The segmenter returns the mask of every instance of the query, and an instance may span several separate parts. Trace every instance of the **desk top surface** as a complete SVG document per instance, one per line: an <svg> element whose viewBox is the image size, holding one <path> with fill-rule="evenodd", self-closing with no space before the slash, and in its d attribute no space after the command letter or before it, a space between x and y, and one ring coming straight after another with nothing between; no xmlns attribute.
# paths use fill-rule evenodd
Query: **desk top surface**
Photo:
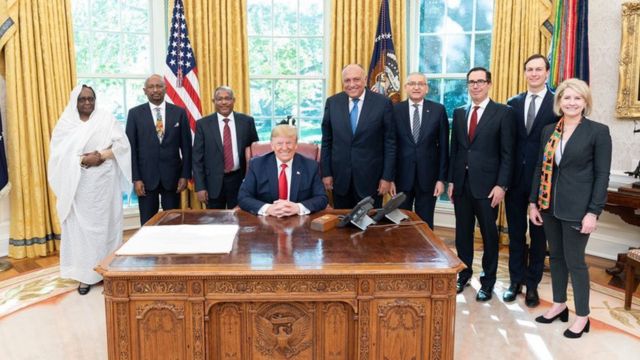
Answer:
<svg viewBox="0 0 640 360"><path fill-rule="evenodd" d="M455 273L465 267L452 251L413 213L408 213L411 217L409 221L399 225L383 221L380 226L373 226L363 232L353 226L322 232L310 230L311 220L326 213L322 212L306 216L296 216L288 218L279 218L255 216L240 210L172 210L157 214L146 226L189 224L238 224L240 228L230 254L204 255L116 256L112 253L95 269L105 276L160 275L181 275L199 276L222 275L291 275L317 273L339 275L383 273Z"/></svg>

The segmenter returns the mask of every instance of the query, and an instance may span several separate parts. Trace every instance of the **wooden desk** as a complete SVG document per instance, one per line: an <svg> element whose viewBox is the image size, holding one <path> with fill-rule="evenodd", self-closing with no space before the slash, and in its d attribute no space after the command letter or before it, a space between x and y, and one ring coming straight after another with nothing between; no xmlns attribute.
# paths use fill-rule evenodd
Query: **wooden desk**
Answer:
<svg viewBox="0 0 640 360"><path fill-rule="evenodd" d="M370 228L363 233L354 228L336 229L325 233L309 230L310 219L320 215L278 219L254 216L242 211L174 210L155 215L150 225L224 223L240 224L240 229L231 254L220 255L109 256L97 268L104 278L109 359L382 359L453 359L456 297L456 273L465 266L424 223Z"/></svg>
<svg viewBox="0 0 640 360"><path fill-rule="evenodd" d="M605 210L611 213L618 215L625 222L632 225L640 226L640 216L636 212L640 207L640 189L629 186L617 187L615 190L609 190L607 200L605 207Z"/></svg>

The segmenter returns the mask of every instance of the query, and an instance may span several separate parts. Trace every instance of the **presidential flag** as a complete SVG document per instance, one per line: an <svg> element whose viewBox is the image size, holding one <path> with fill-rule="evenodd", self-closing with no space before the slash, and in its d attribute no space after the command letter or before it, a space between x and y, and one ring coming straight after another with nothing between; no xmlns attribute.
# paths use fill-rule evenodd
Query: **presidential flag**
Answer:
<svg viewBox="0 0 640 360"><path fill-rule="evenodd" d="M195 131L195 122L201 118L202 110L199 91L199 84L197 74L197 69L195 56L189 39L187 25L184 13L184 8L182 0L175 0L175 5L173 10L164 76L167 92L167 100L176 105L183 107L186 111L190 124L192 135Z"/></svg>
<svg viewBox="0 0 640 360"><path fill-rule="evenodd" d="M382 0L380 10L373 52L368 74L368 86L372 91L386 95L395 103L400 101L400 83L398 62L395 53L391 29L389 11L388 0Z"/></svg>

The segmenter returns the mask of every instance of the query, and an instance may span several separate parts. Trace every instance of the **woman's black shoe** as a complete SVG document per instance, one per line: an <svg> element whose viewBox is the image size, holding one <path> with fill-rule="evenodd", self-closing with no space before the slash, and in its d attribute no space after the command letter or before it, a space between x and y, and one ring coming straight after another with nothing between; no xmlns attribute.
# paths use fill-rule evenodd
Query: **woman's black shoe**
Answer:
<svg viewBox="0 0 640 360"><path fill-rule="evenodd" d="M573 338L573 339L581 337L583 333L588 333L590 329L590 320L588 319L586 324L583 328L579 333L575 333L573 332L569 329L565 330L564 335L565 337L569 338Z"/></svg>
<svg viewBox="0 0 640 360"><path fill-rule="evenodd" d="M84 295L88 294L91 288L91 285L83 284L82 283L78 286L77 290L80 295ZM83 286L84 285L86 286Z"/></svg>
<svg viewBox="0 0 640 360"><path fill-rule="evenodd" d="M536 322L541 323L547 324L551 323L557 319L558 317L563 322L568 322L569 312L568 308L565 308L564 310L553 317L551 318L547 318L543 316L545 315L538 316L535 320Z"/></svg>

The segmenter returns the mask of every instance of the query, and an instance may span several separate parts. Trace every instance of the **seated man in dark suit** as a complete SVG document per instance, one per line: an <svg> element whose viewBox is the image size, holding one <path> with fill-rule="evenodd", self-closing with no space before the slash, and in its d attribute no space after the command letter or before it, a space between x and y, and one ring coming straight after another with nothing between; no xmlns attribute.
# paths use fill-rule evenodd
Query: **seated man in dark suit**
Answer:
<svg viewBox="0 0 640 360"><path fill-rule="evenodd" d="M271 142L272 152L251 160L247 174L239 190L238 198L239 206L244 210L257 215L264 215L280 217L296 215L304 215L322 210L327 206L328 200L319 173L319 167L317 162L296 153L297 143L297 129L290 125L277 125L271 132Z"/></svg>

